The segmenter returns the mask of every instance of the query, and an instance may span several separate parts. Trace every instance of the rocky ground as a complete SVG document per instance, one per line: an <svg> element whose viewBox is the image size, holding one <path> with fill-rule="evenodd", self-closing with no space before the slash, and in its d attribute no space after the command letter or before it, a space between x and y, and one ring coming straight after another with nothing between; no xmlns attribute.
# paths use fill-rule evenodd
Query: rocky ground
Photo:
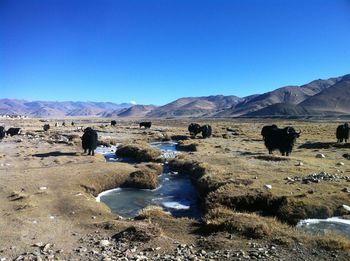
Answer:
<svg viewBox="0 0 350 261"><path fill-rule="evenodd" d="M337 235L315 236L307 235L291 226L299 219L349 214L341 205L350 205L348 161L342 156L349 151L350 146L335 144L334 132L337 122L276 122L280 126L290 125L303 131L291 158L268 155L261 139L260 130L263 125L272 122L244 121L200 121L212 124L214 131L211 139L191 139L186 131L189 120L154 121L151 130L139 130L137 122L129 121L118 122L116 127L109 126L109 120L99 119L75 119L75 126L53 127L56 120L49 121L51 128L48 132L41 131L45 122L35 119L7 119L0 123L7 127L22 127L23 135L7 137L0 142L0 260L225 260L247 260L251 259L282 260L349 260L350 241ZM158 166L163 160L158 153L147 149L147 142L176 139L181 141L178 149L184 151L169 163L173 170L190 174L201 196L205 214L201 220L171 217L160 209L146 209L135 219L124 219L113 213L102 203L96 202L95 197L102 191L127 184L145 186L148 179L155 183L154 175L159 172ZM106 163L102 155L87 156L82 153L80 146L81 129L88 126L96 128L102 145L113 144L138 147L131 152L136 154L134 163ZM141 176L141 180L134 179Z"/></svg>

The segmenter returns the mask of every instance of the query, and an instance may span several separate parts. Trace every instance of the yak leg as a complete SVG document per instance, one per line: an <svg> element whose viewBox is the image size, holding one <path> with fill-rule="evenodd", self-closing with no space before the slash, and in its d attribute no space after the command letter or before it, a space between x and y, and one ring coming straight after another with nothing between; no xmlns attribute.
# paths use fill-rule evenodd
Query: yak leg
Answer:
<svg viewBox="0 0 350 261"><path fill-rule="evenodd" d="M91 149L88 150L88 155L91 155Z"/></svg>
<svg viewBox="0 0 350 261"><path fill-rule="evenodd" d="M94 156L94 150L92 150L92 156Z"/></svg>
<svg viewBox="0 0 350 261"><path fill-rule="evenodd" d="M84 149L84 153L88 152L87 151L87 149Z"/></svg>
<svg viewBox="0 0 350 261"><path fill-rule="evenodd" d="M273 151L269 149L269 154L273 154Z"/></svg>

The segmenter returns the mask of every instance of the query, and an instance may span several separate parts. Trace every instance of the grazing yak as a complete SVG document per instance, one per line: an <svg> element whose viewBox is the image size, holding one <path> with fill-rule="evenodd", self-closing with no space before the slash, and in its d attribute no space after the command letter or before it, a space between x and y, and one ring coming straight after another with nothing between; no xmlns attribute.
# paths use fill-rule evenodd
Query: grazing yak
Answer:
<svg viewBox="0 0 350 261"><path fill-rule="evenodd" d="M50 129L50 125L49 124L45 124L43 127L44 132L45 131L48 131Z"/></svg>
<svg viewBox="0 0 350 261"><path fill-rule="evenodd" d="M55 127L60 127L60 126L59 122L56 122L55 125Z"/></svg>
<svg viewBox="0 0 350 261"><path fill-rule="evenodd" d="M114 120L111 121L111 126L116 126L116 123L118 123Z"/></svg>
<svg viewBox="0 0 350 261"><path fill-rule="evenodd" d="M294 128L290 127L286 127L282 129L278 128L277 125L273 125L269 126L264 126L262 129L261 134L263 137L265 144L265 145L269 152L269 154L272 154L273 150L277 150L278 149L282 155L283 156L288 156L291 154L294 144L296 140L300 135L301 132L296 132Z"/></svg>
<svg viewBox="0 0 350 261"><path fill-rule="evenodd" d="M146 129L149 128L151 128L152 123L150 122L140 122L139 125L140 128L143 127Z"/></svg>
<svg viewBox="0 0 350 261"><path fill-rule="evenodd" d="M1 126L0 127L0 139L3 139L5 136L6 132L5 131L5 127Z"/></svg>
<svg viewBox="0 0 350 261"><path fill-rule="evenodd" d="M6 132L6 134L12 136L21 134L21 128L9 128Z"/></svg>
<svg viewBox="0 0 350 261"><path fill-rule="evenodd" d="M65 128L66 125L65 121L64 123L63 121L62 126L64 126Z"/></svg>
<svg viewBox="0 0 350 261"><path fill-rule="evenodd" d="M350 129L348 123L344 123L346 124L340 125L337 127L336 134L337 142L343 142L344 139L345 143L346 143L349 138L349 133Z"/></svg>
<svg viewBox="0 0 350 261"><path fill-rule="evenodd" d="M71 126L75 126L73 125L75 124L72 120L71 125Z"/></svg>
<svg viewBox="0 0 350 261"><path fill-rule="evenodd" d="M201 132L201 126L199 124L195 123L191 123L188 127L188 130L190 134L194 139L195 137L195 136Z"/></svg>
<svg viewBox="0 0 350 261"><path fill-rule="evenodd" d="M87 127L84 131L84 133L81 139L82 139L82 147L84 151L84 153L86 153L88 149L88 155L90 155L94 156L94 151L97 147L98 141L98 136L96 131L89 127Z"/></svg>
<svg viewBox="0 0 350 261"><path fill-rule="evenodd" d="M212 130L211 126L207 124L208 125L203 125L201 128L202 137L205 139L205 138L209 138L212 134Z"/></svg>

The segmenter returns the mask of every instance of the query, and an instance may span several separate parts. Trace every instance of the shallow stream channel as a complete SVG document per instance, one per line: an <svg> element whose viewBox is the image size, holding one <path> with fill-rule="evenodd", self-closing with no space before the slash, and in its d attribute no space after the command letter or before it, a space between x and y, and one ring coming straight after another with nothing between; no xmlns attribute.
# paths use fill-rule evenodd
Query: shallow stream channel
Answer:
<svg viewBox="0 0 350 261"><path fill-rule="evenodd" d="M303 230L308 233L313 234L318 234L323 235L330 232L342 235L350 239L350 220L348 220L336 217L330 217L332 218L324 219L311 219L301 220L297 225L297 227Z"/></svg>
<svg viewBox="0 0 350 261"><path fill-rule="evenodd" d="M147 189L123 188L117 188L100 193L95 200L105 203L112 211L114 213L126 218L132 218L138 215L139 211L148 206L159 206L176 217L183 217L200 218L201 214L198 194L189 176L183 175L170 171L166 164L164 164L163 173L158 177L159 181L159 187L153 190ZM178 153L176 149L176 142L157 142L155 143L151 143L151 146L160 149L164 158L173 158ZM107 162L128 162L127 159L116 158L115 152L117 147L98 147L96 152L103 154Z"/></svg>

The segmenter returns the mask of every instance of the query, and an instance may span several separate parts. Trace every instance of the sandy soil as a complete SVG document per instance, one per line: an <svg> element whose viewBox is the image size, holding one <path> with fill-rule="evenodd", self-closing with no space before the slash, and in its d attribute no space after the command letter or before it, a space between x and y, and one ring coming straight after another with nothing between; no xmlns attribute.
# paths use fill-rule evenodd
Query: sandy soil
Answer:
<svg viewBox="0 0 350 261"><path fill-rule="evenodd" d="M102 155L88 156L83 154L78 139L68 140L69 135L82 135L81 127L91 126L98 130L100 139L118 144L139 141L156 141L169 138L173 135L188 135L187 126L191 120L171 121L154 121L151 130L140 130L136 122L128 121L118 122L116 127L108 126L109 120L99 119L85 119L75 120L75 126L59 127L52 127L57 120L50 120L51 129L47 132L42 131L43 122L36 119L22 119L18 120L2 120L0 125L8 127L22 127L23 135L4 138L0 143L0 256L9 260L30 255L39 249L42 259L66 259L91 260L107 258L90 252L94 245L99 245L99 240L106 239L131 226L155 226L161 230L160 234L143 244L141 249L155 248L148 258L153 259L176 253L179 244L193 245L194 249L209 251L222 251L226 249L244 251L261 246L265 248L277 247L278 253L260 258L271 259L329 260L335 258L346 261L349 257L346 239L340 239L342 243L341 247L326 246L315 251L315 246L311 243L314 239L306 235L296 239L293 231L283 237L290 235L293 239L278 243L276 239L281 237L278 231L269 236L252 239L249 235L223 229L210 230L203 222L184 218L176 219L160 213L154 213L138 220L125 220L110 212L109 208L102 203L96 202L95 197L98 193L121 185L136 168L135 164L117 163L106 163ZM341 156L349 150L347 146L339 148L327 145L335 141L334 133L337 123L315 122L298 122L280 121L276 123L280 126L292 125L303 132L291 157L284 161L280 156L269 157L260 136L261 127L268 122L244 121L200 121L210 123L214 128L214 134L211 139L191 139L188 143L195 143L196 152L183 152L182 159L203 163L206 167L204 176L194 178L203 196L203 203L206 209L222 208L266 216L263 208L252 202L251 209L237 204L236 199L251 193L256 195L261 192L273 197L287 197L291 203L283 214L295 214L295 208L300 209L300 201L305 207L306 216L317 215L322 211L308 212L309 208L317 209L323 207L328 215L341 212L339 208L342 204L350 204L350 194L341 190L349 186L346 180L313 184L287 183L286 177L302 176L321 171L350 176L350 162ZM270 213L267 223L270 217L276 222L281 222L282 230L286 227L292 231L295 229L283 223L294 223L280 214ZM314 156L319 153L324 153L327 157L319 160ZM226 259L237 259L245 256L237 254L236 258L231 255ZM269 183L272 188L269 192L263 187ZM229 132L227 128L235 130L236 136ZM87 247L88 251L79 251L83 246ZM50 244L50 248L43 250L46 244ZM306 148L299 148L304 144L308 144ZM206 259L204 254L198 259ZM298 166L299 162L303 162L303 166ZM344 161L342 166L336 164ZM222 259L217 256L211 259ZM314 147L321 141L321 145Z"/></svg>

